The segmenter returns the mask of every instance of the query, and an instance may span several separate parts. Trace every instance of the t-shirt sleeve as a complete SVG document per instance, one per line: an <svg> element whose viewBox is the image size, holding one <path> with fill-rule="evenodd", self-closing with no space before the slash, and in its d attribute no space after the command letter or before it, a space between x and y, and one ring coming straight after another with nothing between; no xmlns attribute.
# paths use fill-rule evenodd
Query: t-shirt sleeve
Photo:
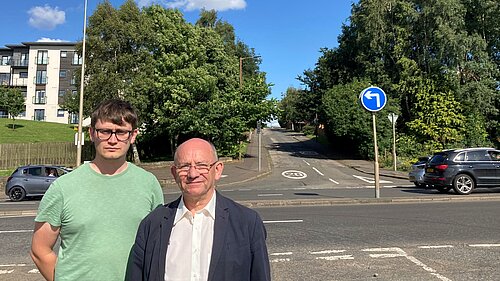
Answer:
<svg viewBox="0 0 500 281"><path fill-rule="evenodd" d="M57 227L61 226L61 220L63 209L63 198L62 191L60 187L56 182L52 183L43 197L41 201L39 206L37 215L35 219L36 222L47 222L51 225Z"/></svg>
<svg viewBox="0 0 500 281"><path fill-rule="evenodd" d="M153 210L160 205L162 205L164 204L164 200L163 191L158 181L154 175L152 175L151 183L152 193L152 202L151 211Z"/></svg>

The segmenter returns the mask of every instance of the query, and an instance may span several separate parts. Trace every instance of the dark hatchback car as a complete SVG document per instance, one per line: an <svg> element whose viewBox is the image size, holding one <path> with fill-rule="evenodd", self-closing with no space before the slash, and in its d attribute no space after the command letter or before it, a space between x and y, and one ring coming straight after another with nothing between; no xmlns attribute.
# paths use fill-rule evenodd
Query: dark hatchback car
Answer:
<svg viewBox="0 0 500 281"><path fill-rule="evenodd" d="M5 188L5 194L9 197L11 201L21 201L30 196L42 196L46 191L52 182L58 177L67 173L72 170L65 167L49 165L31 165L27 166L21 166L16 169L7 180Z"/></svg>
<svg viewBox="0 0 500 281"><path fill-rule="evenodd" d="M432 186L442 193L447 193L452 187L457 194L465 195L469 194L477 187L500 187L500 151L493 148L468 148L466 149L461 149L445 150L441 152L435 153L426 165L424 180L425 183Z"/></svg>

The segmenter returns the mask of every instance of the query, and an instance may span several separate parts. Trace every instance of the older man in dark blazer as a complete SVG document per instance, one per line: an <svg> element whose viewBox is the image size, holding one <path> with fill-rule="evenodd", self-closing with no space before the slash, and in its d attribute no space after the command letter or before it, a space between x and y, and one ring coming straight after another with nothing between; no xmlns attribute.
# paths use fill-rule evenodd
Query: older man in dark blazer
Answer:
<svg viewBox="0 0 500 281"><path fill-rule="evenodd" d="M171 171L182 193L181 197L171 203L159 207L151 213L141 222L130 257L126 280L135 281L144 280L167 281L172 280L229 281L270 281L270 269L266 243L266 231L262 221L257 212L241 205L215 191L215 183L222 176L223 164L217 160L217 154L213 145L205 140L195 138L187 141L179 146L174 156L174 164Z"/></svg>

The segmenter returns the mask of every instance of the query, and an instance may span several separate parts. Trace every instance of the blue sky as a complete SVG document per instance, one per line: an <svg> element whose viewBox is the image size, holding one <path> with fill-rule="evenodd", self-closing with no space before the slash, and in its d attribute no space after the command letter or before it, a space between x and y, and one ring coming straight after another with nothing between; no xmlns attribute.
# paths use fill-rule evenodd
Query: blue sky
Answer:
<svg viewBox="0 0 500 281"><path fill-rule="evenodd" d="M271 97L279 99L289 86L299 88L303 86L295 78L305 70L313 68L320 55L319 49L323 47L333 48L337 46L337 37L340 33L342 24L347 22L353 0L312 0L308 1L274 0L135 0L140 7L155 3L180 9L184 14L187 21L194 23L198 17L201 8L217 9L219 18L228 22L234 26L237 37L254 49L262 57L261 71L267 72L267 82L273 84ZM2 28L0 35L0 45L46 40L81 41L83 30L83 22L84 0L15 0L13 1L2 1L3 12L0 21ZM88 0L87 16L91 15L96 6L102 0ZM117 9L125 0L110 0Z"/></svg>

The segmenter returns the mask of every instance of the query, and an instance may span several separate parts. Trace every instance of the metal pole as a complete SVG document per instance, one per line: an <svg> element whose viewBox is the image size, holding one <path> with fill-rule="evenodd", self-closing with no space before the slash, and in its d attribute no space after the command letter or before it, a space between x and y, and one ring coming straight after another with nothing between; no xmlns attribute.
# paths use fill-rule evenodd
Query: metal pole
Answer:
<svg viewBox="0 0 500 281"><path fill-rule="evenodd" d="M239 60L239 85L241 90L243 83L243 77L242 66L242 62L244 58L242 57L240 57Z"/></svg>
<svg viewBox="0 0 500 281"><path fill-rule="evenodd" d="M375 157L374 166L375 186L375 198L379 198L380 196L380 190L379 181L380 183L379 176L379 171L378 154L378 150L376 132L376 120L375 113L372 113L373 128L374 138L374 153Z"/></svg>
<svg viewBox="0 0 500 281"><path fill-rule="evenodd" d="M258 133L258 169L259 173L261 170L261 157L262 159L261 150L261 141L262 129L260 129ZM258 122L260 122L259 120Z"/></svg>
<svg viewBox="0 0 500 281"><path fill-rule="evenodd" d="M84 0L84 19L83 34L82 57L82 63L80 87L79 104L79 116L78 125L77 148L76 167L79 167L81 163L82 147L82 133L83 105L84 83L85 61L86 34L86 29L87 7L87 0Z"/></svg>
<svg viewBox="0 0 500 281"><path fill-rule="evenodd" d="M393 123L392 121L393 127L393 165L394 171L397 171L397 165L396 152L396 148L395 131L395 124L394 115L393 118Z"/></svg>

